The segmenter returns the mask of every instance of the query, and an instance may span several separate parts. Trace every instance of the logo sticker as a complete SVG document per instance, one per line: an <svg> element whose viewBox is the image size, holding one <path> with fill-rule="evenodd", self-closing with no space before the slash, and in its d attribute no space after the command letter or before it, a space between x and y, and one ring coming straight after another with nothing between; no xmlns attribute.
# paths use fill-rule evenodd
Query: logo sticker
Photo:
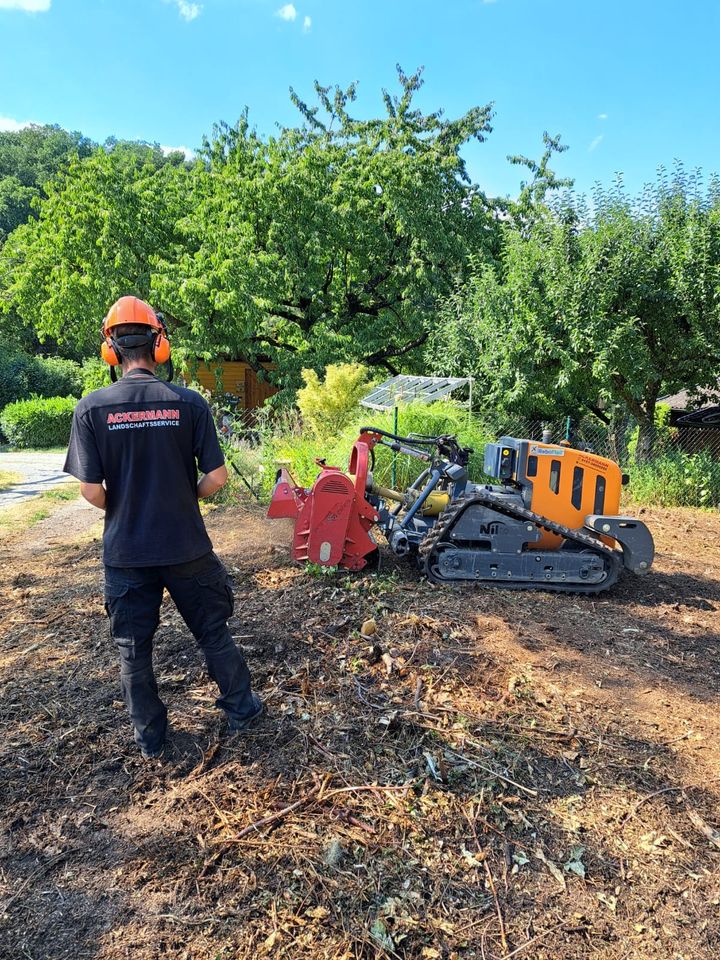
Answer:
<svg viewBox="0 0 720 960"><path fill-rule="evenodd" d="M530 448L530 453L534 455L543 455L557 457L564 457L565 449L561 447L553 448L546 448L533 445Z"/></svg>

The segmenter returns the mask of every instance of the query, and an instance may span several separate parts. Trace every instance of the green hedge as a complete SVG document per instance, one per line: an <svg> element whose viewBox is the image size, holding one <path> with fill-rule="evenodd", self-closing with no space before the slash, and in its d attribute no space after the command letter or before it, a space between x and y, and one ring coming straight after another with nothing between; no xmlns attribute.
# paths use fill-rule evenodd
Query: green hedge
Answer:
<svg viewBox="0 0 720 960"><path fill-rule="evenodd" d="M0 342L0 410L8 404L18 400L24 400L32 396L46 397L69 396L80 397L82 390L81 366L74 361L55 357L30 356L24 353L5 353Z"/></svg>
<svg viewBox="0 0 720 960"><path fill-rule="evenodd" d="M34 357L33 374L31 381L31 394L46 398L65 397L80 397L82 393L82 380L80 364L72 360L58 357Z"/></svg>
<svg viewBox="0 0 720 960"><path fill-rule="evenodd" d="M66 446L69 440L73 411L77 402L75 397L56 397L46 398L34 397L28 400L23 400L8 404L0 414L0 427L11 446L22 448Z"/></svg>
<svg viewBox="0 0 720 960"><path fill-rule="evenodd" d="M83 363L81 369L80 374L82 382L82 395L84 396L90 392L101 388L110 385L111 381L110 374L110 367L99 356L86 359Z"/></svg>

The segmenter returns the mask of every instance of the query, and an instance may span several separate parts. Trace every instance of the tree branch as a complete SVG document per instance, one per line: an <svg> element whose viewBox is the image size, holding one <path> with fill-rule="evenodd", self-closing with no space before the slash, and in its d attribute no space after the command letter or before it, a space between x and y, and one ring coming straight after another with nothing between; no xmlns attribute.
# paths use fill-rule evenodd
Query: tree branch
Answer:
<svg viewBox="0 0 720 960"><path fill-rule="evenodd" d="M305 318L298 312L292 312L294 308L290 305L286 305L281 307L276 306L268 310L268 314L287 320L296 324L305 330L304 323L307 323L307 318Z"/></svg>
<svg viewBox="0 0 720 960"><path fill-rule="evenodd" d="M427 331L403 346L396 349L390 347L379 350L363 358L362 362L371 366L378 365L386 365L389 360L406 354L427 341L429 334Z"/></svg>
<svg viewBox="0 0 720 960"><path fill-rule="evenodd" d="M249 338L250 342L265 343L278 349L287 350L293 352L297 352L298 348L293 345L281 342L275 338L268 336L257 335Z"/></svg>
<svg viewBox="0 0 720 960"><path fill-rule="evenodd" d="M594 415L604 424L608 427L611 423L611 418L606 415L599 407L594 404L585 401L586 408Z"/></svg>

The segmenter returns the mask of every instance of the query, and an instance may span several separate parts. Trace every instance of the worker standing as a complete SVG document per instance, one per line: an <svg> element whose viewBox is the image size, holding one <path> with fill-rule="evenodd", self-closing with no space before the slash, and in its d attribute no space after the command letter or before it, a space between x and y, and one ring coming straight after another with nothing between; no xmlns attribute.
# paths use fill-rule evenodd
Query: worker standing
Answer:
<svg viewBox="0 0 720 960"><path fill-rule="evenodd" d="M155 374L158 364L170 361L170 346L164 321L146 302L127 295L113 304L102 326L102 356L111 366L114 384L86 395L76 406L64 470L80 480L82 497L105 512L103 555L105 570L105 604L119 656L122 691L142 756L147 759L162 756L167 730L167 710L159 696L152 663L153 642L165 588L204 653L209 673L221 692L216 704L226 712L230 731L241 731L263 713L263 703L251 689L251 679L245 660L232 639L227 622L235 606L228 571L214 553L199 508L199 501L217 492L227 482L227 472L209 406L197 392L159 379ZM122 378L116 381L115 366L122 366Z"/></svg>

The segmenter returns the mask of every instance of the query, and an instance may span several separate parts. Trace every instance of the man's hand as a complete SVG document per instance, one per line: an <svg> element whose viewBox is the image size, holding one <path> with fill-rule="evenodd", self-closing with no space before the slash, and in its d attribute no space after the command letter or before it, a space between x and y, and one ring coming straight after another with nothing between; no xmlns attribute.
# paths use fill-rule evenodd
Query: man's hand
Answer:
<svg viewBox="0 0 720 960"><path fill-rule="evenodd" d="M211 496L223 487L226 483L228 479L228 471L224 464L203 476L198 483L197 490L198 499L204 499Z"/></svg>
<svg viewBox="0 0 720 960"><path fill-rule="evenodd" d="M92 505L102 510L106 509L106 492L104 484L80 482L80 490L82 497L88 501Z"/></svg>

